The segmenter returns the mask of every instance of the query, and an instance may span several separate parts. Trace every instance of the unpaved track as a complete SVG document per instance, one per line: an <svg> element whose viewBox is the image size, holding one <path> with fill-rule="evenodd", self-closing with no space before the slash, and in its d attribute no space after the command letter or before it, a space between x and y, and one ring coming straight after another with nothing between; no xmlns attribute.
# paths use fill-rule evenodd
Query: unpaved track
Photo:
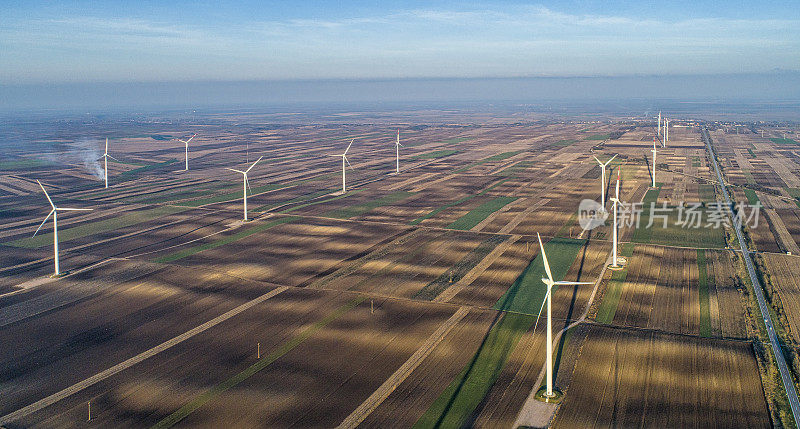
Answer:
<svg viewBox="0 0 800 429"><path fill-rule="evenodd" d="M4 416L0 417L0 425L8 423L40 410L112 376L141 362L225 321L258 304L281 293L290 288L283 286L274 289L264 294L202 324L188 331L107 369L95 375L36 402Z"/></svg>

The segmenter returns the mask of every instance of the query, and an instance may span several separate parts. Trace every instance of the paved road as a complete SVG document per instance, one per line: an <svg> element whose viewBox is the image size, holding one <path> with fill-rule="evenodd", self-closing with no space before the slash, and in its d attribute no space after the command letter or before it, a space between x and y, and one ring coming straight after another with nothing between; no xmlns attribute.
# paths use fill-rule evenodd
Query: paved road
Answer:
<svg viewBox="0 0 800 429"><path fill-rule="evenodd" d="M800 413L800 404L792 378L782 353L780 345L772 323L764 296L763 291L755 271L748 249L739 225L733 225L741 248L741 252L756 295L760 311L763 318L785 390L789 401L796 426L800 427L800 423L797 418ZM707 147L708 152L714 166L718 180L721 186L726 205L730 208L732 207L730 198L726 188L725 183L714 154L713 148L710 141L707 130L703 128L702 135ZM732 210L730 215L733 217Z"/></svg>

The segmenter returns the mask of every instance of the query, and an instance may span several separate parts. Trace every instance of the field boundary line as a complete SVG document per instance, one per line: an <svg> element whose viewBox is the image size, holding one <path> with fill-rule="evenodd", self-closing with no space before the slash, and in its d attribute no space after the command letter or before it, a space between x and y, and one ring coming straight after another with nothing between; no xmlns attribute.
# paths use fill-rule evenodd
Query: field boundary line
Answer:
<svg viewBox="0 0 800 429"><path fill-rule="evenodd" d="M196 327L158 345L71 386L11 413L0 417L0 425L5 424L38 411L76 393L112 376L176 345L221 323L252 307L289 289L287 286L281 286L236 307Z"/></svg>
<svg viewBox="0 0 800 429"><path fill-rule="evenodd" d="M454 327L459 322L469 313L469 307L461 307L434 332L417 351L360 405L338 425L336 429L350 429L358 426L414 371Z"/></svg>
<svg viewBox="0 0 800 429"><path fill-rule="evenodd" d="M512 245L521 239L522 235L513 235L508 239L501 243L496 247L457 282L446 289L433 300L433 302L448 302L458 294L462 290L469 285L493 263Z"/></svg>

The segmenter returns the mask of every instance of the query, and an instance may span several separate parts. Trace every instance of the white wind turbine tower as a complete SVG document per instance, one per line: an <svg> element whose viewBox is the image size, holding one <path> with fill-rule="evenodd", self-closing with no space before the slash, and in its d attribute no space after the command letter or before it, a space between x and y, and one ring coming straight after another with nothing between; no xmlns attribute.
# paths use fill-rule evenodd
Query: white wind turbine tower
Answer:
<svg viewBox="0 0 800 429"><path fill-rule="evenodd" d="M670 120L666 119L665 120L664 139L663 144L665 148L666 146L666 144L669 140L669 126Z"/></svg>
<svg viewBox="0 0 800 429"><path fill-rule="evenodd" d="M400 144L400 131L398 128L397 132L396 147L396 174L399 174L399 147L404 146Z"/></svg>
<svg viewBox="0 0 800 429"><path fill-rule="evenodd" d="M657 132L658 136L661 136L661 121L662 123L661 116L661 111L659 111L658 118L658 130Z"/></svg>
<svg viewBox="0 0 800 429"><path fill-rule="evenodd" d="M52 208L50 212L34 233L34 238L41 228L47 221L51 215L53 216L54 246L54 258L55 270L54 275L56 276L60 275L59 256L58 240L57 217L58 211L90 211L94 209L78 208L64 208L55 206L48 194L40 182L37 179L37 182L40 186L48 200Z"/></svg>
<svg viewBox="0 0 800 429"><path fill-rule="evenodd" d="M554 281L551 272L548 260L539 234L537 234L544 266L548 278L542 278L543 283L547 286L547 290L544 301L537 317L537 323L545 304L547 305L547 324L546 347L546 390L545 397L550 398L554 397L552 382L553 382L552 353L552 313L551 298L553 286L568 285L589 285L594 283L587 282Z"/></svg>
<svg viewBox="0 0 800 429"><path fill-rule="evenodd" d="M653 142L653 147L652 152L653 156L652 179L652 187L655 188L656 186L656 153L657 155L656 146L656 137L654 137Z"/></svg>
<svg viewBox="0 0 800 429"><path fill-rule="evenodd" d="M105 153L101 156L104 160L104 170L105 188L108 188L108 158L110 158L116 160L114 157L109 155L108 150L108 138L106 138L105 147Z"/></svg>
<svg viewBox="0 0 800 429"><path fill-rule="evenodd" d="M605 197L606 175L605 177L606 168L609 164L617 155L617 153L605 163L601 162L596 156L594 158L598 163L601 167L601 205L604 211L605 209Z"/></svg>
<svg viewBox="0 0 800 429"><path fill-rule="evenodd" d="M353 138L343 154L339 155L328 155L331 156L342 157L342 194L346 193L346 165L352 167L346 157L346 153L348 152L354 141Z"/></svg>
<svg viewBox="0 0 800 429"><path fill-rule="evenodd" d="M185 171L188 171L188 147L189 143L197 134L192 135L188 140L185 141L180 139L177 140L183 142L185 145Z"/></svg>
<svg viewBox="0 0 800 429"><path fill-rule="evenodd" d="M227 168L228 170L243 174L243 194L244 218L243 216L244 221L248 221L247 202L247 196L249 185L249 183L247 175L252 168L264 157L262 156L257 159L250 167L243 171L230 168Z"/></svg>
<svg viewBox="0 0 800 429"><path fill-rule="evenodd" d="M617 180L615 196L610 199L613 203L613 222L612 245L612 268L619 268L618 259L618 221L617 219L618 205L625 206L619 199L621 167L619 167Z"/></svg>

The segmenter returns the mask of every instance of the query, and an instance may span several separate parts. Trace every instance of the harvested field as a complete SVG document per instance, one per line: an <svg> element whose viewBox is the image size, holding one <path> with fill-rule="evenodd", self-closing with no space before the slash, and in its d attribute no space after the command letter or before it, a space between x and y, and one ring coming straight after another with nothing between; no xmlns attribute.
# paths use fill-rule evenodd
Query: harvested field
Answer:
<svg viewBox="0 0 800 429"><path fill-rule="evenodd" d="M629 259L625 269L613 273L608 283L596 316L598 322L624 326L663 330L675 333L742 338L746 335L743 320L742 296L735 279L734 256L726 251L701 250L641 245L637 244L631 252L630 246L622 252Z"/></svg>
<svg viewBox="0 0 800 429"><path fill-rule="evenodd" d="M558 410L553 428L618 427L772 427L751 345L747 342L707 339L648 331L592 326L582 348L565 400Z"/></svg>

